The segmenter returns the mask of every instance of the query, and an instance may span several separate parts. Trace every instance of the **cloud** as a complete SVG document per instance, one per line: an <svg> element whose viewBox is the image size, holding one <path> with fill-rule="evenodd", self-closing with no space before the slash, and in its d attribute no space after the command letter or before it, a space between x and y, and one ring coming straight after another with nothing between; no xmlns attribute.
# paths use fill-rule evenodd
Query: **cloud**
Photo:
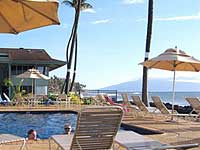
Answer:
<svg viewBox="0 0 200 150"><path fill-rule="evenodd" d="M191 83L200 83L200 80L196 79L176 79L176 82L180 82Z"/></svg>
<svg viewBox="0 0 200 150"><path fill-rule="evenodd" d="M163 17L152 19L155 21L183 21L196 20L200 20L200 13L198 13L198 15L185 16L181 16L169 17ZM145 21L148 19L139 19L136 21Z"/></svg>
<svg viewBox="0 0 200 150"><path fill-rule="evenodd" d="M81 12L90 13L95 13L97 12L93 9L86 9Z"/></svg>
<svg viewBox="0 0 200 150"><path fill-rule="evenodd" d="M97 20L92 22L92 24L106 24L111 23L111 20L107 19L102 19L104 20Z"/></svg>
<svg viewBox="0 0 200 150"><path fill-rule="evenodd" d="M145 2L143 1L145 0L123 0L123 4L128 4L126 5L133 4L139 4L140 2L140 4Z"/></svg>
<svg viewBox="0 0 200 150"><path fill-rule="evenodd" d="M160 18L155 18L154 21L180 21L195 20L200 20L200 15L195 15L191 16L180 16L174 17Z"/></svg>

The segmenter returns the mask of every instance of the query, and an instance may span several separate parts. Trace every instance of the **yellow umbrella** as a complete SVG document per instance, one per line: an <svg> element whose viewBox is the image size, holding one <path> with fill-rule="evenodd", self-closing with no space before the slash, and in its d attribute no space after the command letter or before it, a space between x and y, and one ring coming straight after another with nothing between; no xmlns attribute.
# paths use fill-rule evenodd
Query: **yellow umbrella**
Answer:
<svg viewBox="0 0 200 150"><path fill-rule="evenodd" d="M17 33L32 29L55 24L59 24L59 21L57 16L58 6L58 1L56 0L0 0L0 33L10 33L17 34Z"/></svg>
<svg viewBox="0 0 200 150"><path fill-rule="evenodd" d="M158 56L139 64L143 65L148 68L155 68L159 69L173 71L174 73L173 84L173 88L172 107L172 121L173 119L174 108L175 90L175 75L176 71L186 71L199 72L200 70L200 60L195 59L194 57L190 56L183 51L182 50L178 50L177 47L175 49L173 48L168 49L163 53Z"/></svg>

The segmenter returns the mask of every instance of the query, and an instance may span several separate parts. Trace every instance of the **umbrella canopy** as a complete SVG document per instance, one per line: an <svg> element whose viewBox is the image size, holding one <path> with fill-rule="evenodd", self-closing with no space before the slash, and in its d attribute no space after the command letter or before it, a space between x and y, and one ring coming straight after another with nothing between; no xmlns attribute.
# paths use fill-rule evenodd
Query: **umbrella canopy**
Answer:
<svg viewBox="0 0 200 150"><path fill-rule="evenodd" d="M191 56L190 56L183 51L181 50L177 50L177 48L173 49L174 48L169 48L171 49L168 49L163 53L156 57L142 63L139 64L141 64L148 68L155 68L164 70L175 71L189 71L198 72L200 69L200 61Z"/></svg>
<svg viewBox="0 0 200 150"><path fill-rule="evenodd" d="M59 21L57 16L58 6L58 1L56 0L0 0L0 25L1 23L0 29L0 33L10 33L17 34L17 33L32 29L54 24L59 24Z"/></svg>
<svg viewBox="0 0 200 150"><path fill-rule="evenodd" d="M32 79L32 94L33 92L33 85L35 81L35 88L36 86L36 80L34 79L42 79L47 80L51 79L47 76L39 72L38 70L34 69L28 69L27 71L21 74L16 76L18 78L28 78Z"/></svg>
<svg viewBox="0 0 200 150"><path fill-rule="evenodd" d="M47 80L51 79L47 76L39 72L38 70L34 69L27 69L29 70L21 74L16 76L18 78L24 78L37 79L42 79Z"/></svg>
<svg viewBox="0 0 200 150"><path fill-rule="evenodd" d="M173 89L172 106L172 117L171 119L173 120L174 107L175 91L175 72L178 71L189 71L196 72L200 71L200 60L195 59L194 57L190 56L183 51L182 50L178 50L177 47L175 49L171 48L166 50L165 52L154 58L148 60L139 64L143 65L148 68L155 68L165 70L174 71L173 85Z"/></svg>

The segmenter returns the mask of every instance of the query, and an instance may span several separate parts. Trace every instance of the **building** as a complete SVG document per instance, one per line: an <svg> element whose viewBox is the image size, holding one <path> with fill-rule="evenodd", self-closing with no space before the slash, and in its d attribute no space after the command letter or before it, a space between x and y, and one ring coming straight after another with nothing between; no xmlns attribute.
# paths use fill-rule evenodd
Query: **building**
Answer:
<svg viewBox="0 0 200 150"><path fill-rule="evenodd" d="M49 56L47 52L43 49L27 49L21 48L17 49L13 48L0 48L0 94L2 95L3 91L4 92L10 95L11 90L3 84L5 79L11 79L15 87L19 83L21 79L15 77L18 75L30 69L34 68L38 70L45 75L49 76L49 72L66 64L66 62L59 60L54 59ZM48 85L48 81L40 79L37 79L37 83L34 89L34 93L39 94L47 94ZM28 93L32 92L32 79L24 79L23 83L22 88Z"/></svg>

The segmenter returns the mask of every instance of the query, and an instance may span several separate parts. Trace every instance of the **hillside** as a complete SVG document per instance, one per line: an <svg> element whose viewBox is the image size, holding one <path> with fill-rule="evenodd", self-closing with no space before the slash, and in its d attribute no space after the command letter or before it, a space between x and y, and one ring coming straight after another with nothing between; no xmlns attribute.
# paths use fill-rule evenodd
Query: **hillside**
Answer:
<svg viewBox="0 0 200 150"><path fill-rule="evenodd" d="M172 80L170 79L165 79L162 78L158 79L149 79L148 83L148 87L150 92L159 92L172 91ZM141 80L136 80L134 81L130 81L114 85L113 85L106 87L100 89L102 90L111 90L128 91L141 91L142 87L142 83ZM184 82L184 80L181 80L176 82L176 86L175 90L178 92L179 91L189 91L187 92L194 91L200 91L200 82L188 82L190 81Z"/></svg>

